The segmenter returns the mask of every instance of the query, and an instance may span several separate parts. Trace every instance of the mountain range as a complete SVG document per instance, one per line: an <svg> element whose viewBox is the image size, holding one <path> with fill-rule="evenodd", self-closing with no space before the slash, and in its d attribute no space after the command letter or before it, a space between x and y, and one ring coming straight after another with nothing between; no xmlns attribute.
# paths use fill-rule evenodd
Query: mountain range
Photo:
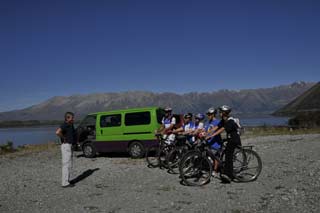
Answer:
<svg viewBox="0 0 320 213"><path fill-rule="evenodd" d="M113 93L98 93L85 95L59 96L54 97L36 105L31 106L24 109L0 113L0 121L19 120L61 120L65 111L71 111L75 113L78 119L92 112L138 107L157 106L171 106L176 113L194 112L204 112L210 107L217 107L224 104L229 105L234 109L233 112L237 114L263 115L270 114L284 106L303 93L312 87L316 83L306 82L296 82L289 85L285 85L267 88L237 90L222 90L211 92L194 92L182 94L170 93L171 92L160 93L136 91Z"/></svg>

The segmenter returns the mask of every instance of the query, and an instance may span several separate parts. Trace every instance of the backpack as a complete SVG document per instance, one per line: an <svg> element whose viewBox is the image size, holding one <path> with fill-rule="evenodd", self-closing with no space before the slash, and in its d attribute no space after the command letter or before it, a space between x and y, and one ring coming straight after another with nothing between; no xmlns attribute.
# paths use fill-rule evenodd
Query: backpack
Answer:
<svg viewBox="0 0 320 213"><path fill-rule="evenodd" d="M233 120L234 122L237 126L237 132L240 136L244 131L244 130L240 123L240 122L239 118L229 117L228 120Z"/></svg>

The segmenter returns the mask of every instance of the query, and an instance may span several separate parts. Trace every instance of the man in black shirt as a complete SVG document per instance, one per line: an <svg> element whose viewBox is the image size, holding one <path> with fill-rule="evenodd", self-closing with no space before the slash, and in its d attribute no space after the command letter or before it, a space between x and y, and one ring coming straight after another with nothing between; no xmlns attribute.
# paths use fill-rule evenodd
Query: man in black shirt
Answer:
<svg viewBox="0 0 320 213"><path fill-rule="evenodd" d="M241 146L241 141L239 131L239 126L230 116L231 108L225 105L224 105L219 108L220 115L222 119L218 125L218 129L212 136L218 135L224 131L226 131L227 135L227 142L225 152L225 158L226 156L224 170L221 176L223 182L229 183L234 179L233 174L233 157L234 151L237 146Z"/></svg>
<svg viewBox="0 0 320 213"><path fill-rule="evenodd" d="M75 185L71 183L70 182L70 174L72 166L72 147L76 142L76 133L75 129L73 125L74 121L74 114L71 112L66 112L65 115L65 120L63 124L57 129L56 134L60 137L61 141L62 164L62 187L72 187Z"/></svg>

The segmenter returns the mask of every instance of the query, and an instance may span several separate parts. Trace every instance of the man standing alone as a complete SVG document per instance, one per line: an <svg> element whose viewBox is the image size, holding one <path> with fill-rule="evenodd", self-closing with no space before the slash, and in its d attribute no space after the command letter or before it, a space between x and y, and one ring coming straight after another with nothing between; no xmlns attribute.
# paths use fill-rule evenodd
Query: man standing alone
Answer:
<svg viewBox="0 0 320 213"><path fill-rule="evenodd" d="M60 137L61 141L62 164L62 187L64 188L68 187L72 187L75 185L71 183L70 182L70 174L72 166L72 145L76 143L76 132L73 124L74 122L74 114L71 112L66 112L65 115L65 120L63 124L57 129L56 134Z"/></svg>

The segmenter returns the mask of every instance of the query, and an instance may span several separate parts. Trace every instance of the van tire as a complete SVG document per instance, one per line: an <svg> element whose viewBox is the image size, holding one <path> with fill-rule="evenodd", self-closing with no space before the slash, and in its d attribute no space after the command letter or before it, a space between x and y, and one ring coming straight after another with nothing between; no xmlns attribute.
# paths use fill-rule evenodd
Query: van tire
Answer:
<svg viewBox="0 0 320 213"><path fill-rule="evenodd" d="M129 146L128 150L129 154L131 157L132 158L140 158L144 157L145 151L145 149L142 143L138 141L133 141L135 142L132 142Z"/></svg>
<svg viewBox="0 0 320 213"><path fill-rule="evenodd" d="M91 143L93 142L87 142L85 143L84 143L82 147L83 155L87 158L91 158L95 157L97 153L96 154L96 150L93 144Z"/></svg>

